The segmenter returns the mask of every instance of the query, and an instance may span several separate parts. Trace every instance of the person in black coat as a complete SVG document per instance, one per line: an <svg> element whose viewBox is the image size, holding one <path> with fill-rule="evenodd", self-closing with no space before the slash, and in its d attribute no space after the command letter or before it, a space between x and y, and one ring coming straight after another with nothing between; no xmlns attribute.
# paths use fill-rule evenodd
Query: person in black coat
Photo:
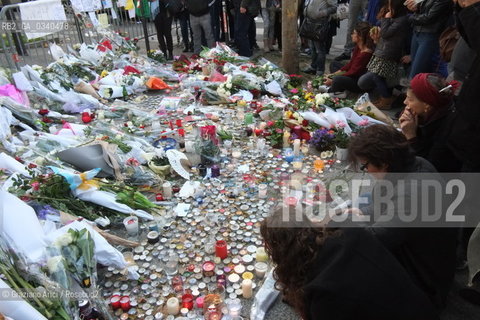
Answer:
<svg viewBox="0 0 480 320"><path fill-rule="evenodd" d="M404 103L406 107L399 120L400 126L403 133L410 143L417 156L424 158L434 165L438 172L459 172L461 164L447 145L446 140L448 136L454 114L453 101L456 83L448 83L441 77L435 74L420 73L413 78Z"/></svg>
<svg viewBox="0 0 480 320"><path fill-rule="evenodd" d="M365 226L399 261L419 288L423 290L438 309L443 309L454 278L458 229L459 225L449 220L445 212L453 200L445 191L444 182L430 162L416 156L405 136L393 127L377 123L362 130L351 140L349 147L349 155L351 162L375 178L376 182L372 190L371 203L362 209L352 208L346 212L366 218ZM433 193L424 187L432 183L439 186Z"/></svg>
<svg viewBox="0 0 480 320"><path fill-rule="evenodd" d="M168 0L159 0L159 9L158 14L154 17L154 22L157 33L157 37L159 44L160 49L164 55L167 60L173 60L173 51L172 26L173 16L168 9Z"/></svg>
<svg viewBox="0 0 480 320"><path fill-rule="evenodd" d="M278 209L261 224L261 233L264 239L266 249L275 266L274 276L285 298L305 320L329 319L342 320L352 319L385 320L424 320L439 319L436 311L426 295L414 284L404 269L373 235L361 228L347 228L343 230L323 227L311 221L303 214L299 217L294 206Z"/></svg>

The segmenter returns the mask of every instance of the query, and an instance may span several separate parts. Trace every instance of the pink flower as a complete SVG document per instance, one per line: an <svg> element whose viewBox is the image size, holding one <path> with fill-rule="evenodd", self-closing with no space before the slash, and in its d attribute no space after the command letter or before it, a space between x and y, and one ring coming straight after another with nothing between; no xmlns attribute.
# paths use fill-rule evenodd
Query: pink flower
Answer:
<svg viewBox="0 0 480 320"><path fill-rule="evenodd" d="M34 181L31 185L31 186L34 191L38 191L40 187L40 184L37 180L35 183Z"/></svg>
<svg viewBox="0 0 480 320"><path fill-rule="evenodd" d="M283 133L283 130L279 128L277 128L276 131L276 133L280 134Z"/></svg>
<svg viewBox="0 0 480 320"><path fill-rule="evenodd" d="M360 126L367 126L369 123L368 119L365 119L361 121L357 124Z"/></svg>
<svg viewBox="0 0 480 320"><path fill-rule="evenodd" d="M340 128L345 128L346 126L345 122L339 120L335 123L337 123L337 127Z"/></svg>
<svg viewBox="0 0 480 320"><path fill-rule="evenodd" d="M300 91L296 88L294 88L290 90L291 93L296 94Z"/></svg>
<svg viewBox="0 0 480 320"><path fill-rule="evenodd" d="M274 121L268 121L267 124L268 127L271 127L275 124Z"/></svg>

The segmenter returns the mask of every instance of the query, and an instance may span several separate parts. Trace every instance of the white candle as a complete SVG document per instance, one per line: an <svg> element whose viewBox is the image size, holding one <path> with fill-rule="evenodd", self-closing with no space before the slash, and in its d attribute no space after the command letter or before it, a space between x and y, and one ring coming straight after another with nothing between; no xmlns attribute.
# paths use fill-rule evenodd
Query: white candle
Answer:
<svg viewBox="0 0 480 320"><path fill-rule="evenodd" d="M176 315L178 314L180 310L179 301L177 298L173 297L167 300L167 313L170 315Z"/></svg>
<svg viewBox="0 0 480 320"><path fill-rule="evenodd" d="M260 279L262 279L264 278L268 268L268 265L264 262L257 262L255 265L255 272L256 276Z"/></svg>
<svg viewBox="0 0 480 320"><path fill-rule="evenodd" d="M129 216L131 217L126 217L123 221L123 222L128 234L130 235L134 235L138 234L138 218L134 216Z"/></svg>
<svg viewBox="0 0 480 320"><path fill-rule="evenodd" d="M260 184L258 187L258 197L261 198L266 198L267 196L267 188L268 188L267 184Z"/></svg>
<svg viewBox="0 0 480 320"><path fill-rule="evenodd" d="M249 299L252 297L253 293L252 284L253 284L251 280L250 279L246 279L242 281L242 286L241 284L242 290L242 294L243 298L248 299Z"/></svg>
<svg viewBox="0 0 480 320"><path fill-rule="evenodd" d="M300 152L300 147L301 143L300 139L295 139L293 144L293 148L294 154L295 156L299 156Z"/></svg>
<svg viewBox="0 0 480 320"><path fill-rule="evenodd" d="M290 132L289 131L285 131L283 135L283 148L285 148L289 147Z"/></svg>
<svg viewBox="0 0 480 320"><path fill-rule="evenodd" d="M164 183L162 187L163 187L163 197L166 199L168 199L172 197L172 188L171 183L167 181L167 182Z"/></svg>

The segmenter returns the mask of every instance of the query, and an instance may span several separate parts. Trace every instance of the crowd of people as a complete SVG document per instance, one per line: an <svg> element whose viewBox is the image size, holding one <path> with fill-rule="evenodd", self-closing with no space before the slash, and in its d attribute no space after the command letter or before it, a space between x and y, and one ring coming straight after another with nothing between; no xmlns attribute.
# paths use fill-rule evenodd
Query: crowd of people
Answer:
<svg viewBox="0 0 480 320"><path fill-rule="evenodd" d="M372 125L361 131L350 141L349 155L352 165L372 175L377 181L394 180L393 173L402 173L407 185L407 192L394 191L396 199L410 198L418 191L414 180L419 174L460 173L478 173L480 169L480 143L477 129L480 125L478 102L480 98L480 37L476 33L480 28L480 0L349 0L348 31L343 52L326 69L326 57L339 24L338 6L346 1L328 0L306 0L299 3L299 26L302 50L311 56L311 64L304 72L323 76L324 90L339 98L347 94L368 92L371 100L379 109L388 109L392 104L394 92L402 76L408 79L409 85L402 100L404 107L398 117L398 128L382 125ZM411 228L394 217L395 227L376 222L351 228L318 224L304 218L299 226L291 222L298 220L298 207L280 208L262 223L261 231L268 252L275 266L274 276L285 298L304 319L438 319L440 312L446 305L456 268L465 267L468 242L475 226L479 222L474 190L467 185L465 205L461 207L466 217L465 225L453 228ZM167 7L173 1L161 0L162 5L156 22L161 50L172 59L171 22L173 18L181 20L185 51L200 52L202 45L213 46L214 41L222 40L222 2L217 0L181 0L181 11ZM264 52L271 52L277 42L281 48L278 25L281 21L281 1L277 0L227 0L230 28L238 53L249 58L256 47L255 17L261 16L264 22ZM371 195L369 205L348 209L345 214L367 216L378 214L375 197ZM440 40L450 26L459 35L448 53ZM305 21L314 26L324 25L325 34L306 38L302 36ZM480 290L467 296L480 304ZM397 215L407 213L396 211ZM297 219L284 219L289 216Z"/></svg>

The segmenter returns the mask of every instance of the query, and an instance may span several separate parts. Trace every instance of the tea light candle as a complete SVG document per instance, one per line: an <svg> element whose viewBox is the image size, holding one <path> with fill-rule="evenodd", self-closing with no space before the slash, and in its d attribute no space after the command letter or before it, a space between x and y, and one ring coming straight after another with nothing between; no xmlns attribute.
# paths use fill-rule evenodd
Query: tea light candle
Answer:
<svg viewBox="0 0 480 320"><path fill-rule="evenodd" d="M163 187L163 194L164 198L169 199L172 197L172 187L171 183L167 181L167 182L164 183L162 187Z"/></svg>
<svg viewBox="0 0 480 320"><path fill-rule="evenodd" d="M208 261L204 263L202 267L204 276L209 277L215 276L214 275L215 264L211 261Z"/></svg>
<svg viewBox="0 0 480 320"><path fill-rule="evenodd" d="M110 303L113 309L119 309L121 307L120 300L121 299L120 295L113 295L110 299Z"/></svg>
<svg viewBox="0 0 480 320"><path fill-rule="evenodd" d="M227 304L228 314L230 317L234 319L241 316L241 311L242 307L241 300L237 298L233 299L231 299Z"/></svg>
<svg viewBox="0 0 480 320"><path fill-rule="evenodd" d="M135 216L129 216L131 217L126 217L123 221L123 222L128 234L131 235L136 235L138 232L138 227L139 229L138 222L138 218Z"/></svg>
<svg viewBox="0 0 480 320"><path fill-rule="evenodd" d="M252 289L253 284L252 280L246 279L242 281L242 286L241 284L242 290L242 294L243 298L248 299L249 299L252 297L253 293L253 287Z"/></svg>
<svg viewBox="0 0 480 320"><path fill-rule="evenodd" d="M299 139L295 139L293 143L293 150L294 156L299 156L300 152L301 140Z"/></svg>
<svg viewBox="0 0 480 320"><path fill-rule="evenodd" d="M268 265L264 262L257 262L255 265L255 274L258 278L262 279L264 278L268 268Z"/></svg>
<svg viewBox="0 0 480 320"><path fill-rule="evenodd" d="M167 313L170 315L176 315L178 314L180 310L179 301L177 298L173 297L168 299L166 304L167 306Z"/></svg>
<svg viewBox="0 0 480 320"><path fill-rule="evenodd" d="M234 269L235 273L240 274L244 273L245 271L245 266L241 265L236 265Z"/></svg>
<svg viewBox="0 0 480 320"><path fill-rule="evenodd" d="M215 247L216 257L220 257L218 258L223 259L227 258L228 254L227 247L227 243L223 240L218 240Z"/></svg>
<svg viewBox="0 0 480 320"><path fill-rule="evenodd" d="M232 157L235 158L240 158L241 156L241 150L239 149L234 148L232 152Z"/></svg>
<svg viewBox="0 0 480 320"><path fill-rule="evenodd" d="M267 188L268 188L267 184L260 184L258 187L258 197L261 198L266 198L267 196Z"/></svg>
<svg viewBox="0 0 480 320"><path fill-rule="evenodd" d="M268 256L264 248L262 247L258 247L256 253L256 261L259 262L264 262L268 261Z"/></svg>
<svg viewBox="0 0 480 320"><path fill-rule="evenodd" d="M238 283L240 280L240 276L238 274L234 273L228 276L228 281L232 284Z"/></svg>
<svg viewBox="0 0 480 320"><path fill-rule="evenodd" d="M153 244L158 242L159 240L159 233L156 231L150 231L147 235L148 243Z"/></svg>

